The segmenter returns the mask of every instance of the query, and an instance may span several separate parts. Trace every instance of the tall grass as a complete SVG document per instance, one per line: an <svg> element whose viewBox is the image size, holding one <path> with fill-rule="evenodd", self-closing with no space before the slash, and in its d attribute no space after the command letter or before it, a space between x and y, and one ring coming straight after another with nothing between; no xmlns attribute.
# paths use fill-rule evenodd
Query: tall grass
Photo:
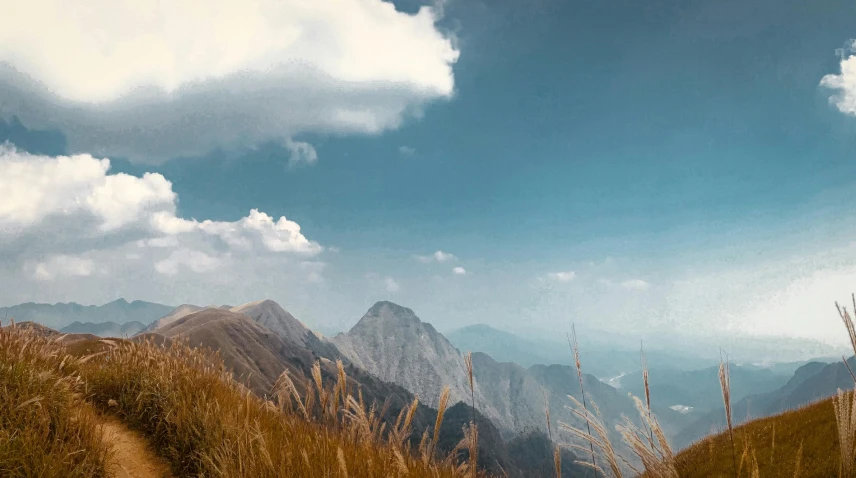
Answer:
<svg viewBox="0 0 856 478"><path fill-rule="evenodd" d="M176 341L166 348L149 341L140 344L118 339L102 339L75 349L89 355L76 355L61 344L16 327L0 328L0 477L107 477L106 466L109 450L96 423L95 408L114 415L144 433L157 453L166 459L177 476L246 477L365 477L388 476L436 477L484 476L471 461L458 461L456 450L444 457L438 456L437 444L450 390L444 389L433 431L426 430L417 446L410 438L418 399L402 410L393 426L384 419L388 405L365 404L360 390L352 385L341 362L337 363L330 383L322 383L321 364L316 362L310 377L281 376L270 400L259 398L234 380L218 355Z"/></svg>
<svg viewBox="0 0 856 478"><path fill-rule="evenodd" d="M730 380L730 368L727 362L721 360L719 368L719 378L722 394L727 427L729 435L729 439L731 447L732 465L733 476L736 478L739 474L737 467L735 443L734 438L734 430L732 418L732 412Z"/></svg>
<svg viewBox="0 0 856 478"><path fill-rule="evenodd" d="M578 373L578 379L582 402L583 415L586 425L586 432L589 437L593 436L591 432L591 422L589 419L589 414L586 401L586 397L578 343L574 325L572 324L573 343L571 345L571 337L568 337L569 344L571 347L574 358L575 367ZM589 439L590 450L593 468L594 468L596 477L599 470L595 456L594 446L593 442ZM604 439L608 441L608 437L604 435Z"/></svg>
<svg viewBox="0 0 856 478"><path fill-rule="evenodd" d="M469 386L471 393L471 421L468 429L464 429L464 440L468 449L468 461L473 464L469 468L470 477L476 478L478 472L476 464L478 461L478 427L475 421L474 379L472 356L472 352L468 352L465 356L465 363Z"/></svg>
<svg viewBox="0 0 856 478"><path fill-rule="evenodd" d="M573 341L568 337L574 356L582 397L578 400L572 396L568 397L572 405L566 407L571 413L585 423L585 429L560 422L560 427L577 439L588 443L592 458L591 463L577 462L593 469L595 473L616 478L623 478L626 470L630 470L636 475L651 478L678 478L675 461L675 456L656 418L651 410L648 371L643 351L640 352L646 400L645 405L638 397L633 397L636 409L644 426L640 427L627 417L616 428L624 442L637 457L643 468L639 468L618 453L610 440L609 433L595 402L586 400L583 384L581 362L575 330L572 326ZM571 443L571 447L580 451L586 451L586 447ZM596 459L596 455L600 456L601 466ZM589 410L589 403L594 411Z"/></svg>
<svg viewBox="0 0 856 478"><path fill-rule="evenodd" d="M833 397L833 402L836 420L841 460L840 475L844 478L853 478L856 474L856 398L852 392L844 392L839 389L837 395ZM849 311L835 302L836 308L843 323L848 333L852 349L856 354L856 327ZM845 357L841 357L855 383L856 385L856 378ZM851 294L851 299L856 313L856 295Z"/></svg>
<svg viewBox="0 0 856 478"><path fill-rule="evenodd" d="M465 463L456 463L451 456L444 460L434 459L436 438L443 416L438 416L432 440L423 439L421 447L412 448L409 439L417 400L401 411L395 425L388 428L382 418L386 407L366 406L360 392L351 390L341 362L337 363L336 381L328 386L323 383L320 362L313 367L311 377L303 380L283 373L275 388L273 401L261 399L237 384L220 361L206 353L176 341L166 349L149 342L139 343L104 341L110 348L81 367L81 376L87 381L87 394L98 407L112 410L128 423L144 432L150 439L155 449L170 462L175 473L182 476L234 477L239 476L268 477L295 476L385 476L446 477L461 476L465 471L475 477L475 467Z"/></svg>
<svg viewBox="0 0 856 478"><path fill-rule="evenodd" d="M107 477L106 462L108 453L92 409L81 403L79 395L83 388L80 378L73 373L73 359L56 354L56 344L32 331L13 326L0 328L0 476L12 478L23 477L66 478Z"/></svg>

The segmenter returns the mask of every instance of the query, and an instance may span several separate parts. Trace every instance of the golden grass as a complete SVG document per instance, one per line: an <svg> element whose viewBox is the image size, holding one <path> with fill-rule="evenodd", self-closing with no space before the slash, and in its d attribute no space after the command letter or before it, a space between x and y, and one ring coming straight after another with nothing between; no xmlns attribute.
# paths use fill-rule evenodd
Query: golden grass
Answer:
<svg viewBox="0 0 856 478"><path fill-rule="evenodd" d="M337 364L337 379L328 385L322 382L320 363L313 367L312 378L281 376L271 400L261 399L236 382L217 355L176 342L165 348L149 341L141 343L110 339L75 347L76 355L59 343L10 326L0 331L0 477L105 477L106 448L91 416L92 412L77 413L76 396L144 433L157 453L167 460L177 476L231 477L375 477L379 476L444 477L485 476L467 461L457 461L457 449L444 458L435 455L444 406L431 432L427 429L419 446L411 446L411 427L418 401L402 411L393 427L382 420L385 409L363 403L361 392L351 390L341 362ZM476 428L465 431L474 444Z"/></svg>
<svg viewBox="0 0 856 478"><path fill-rule="evenodd" d="M65 478L106 477L107 449L90 408L82 406L78 395L82 390L82 381L73 373L74 360L55 354L55 347L50 340L34 332L7 327L0 329L0 476L12 478L23 477Z"/></svg>
<svg viewBox="0 0 856 478"><path fill-rule="evenodd" d="M735 447L741 455L754 456L759 477L838 477L841 464L836 420L831 399L827 399L777 415L754 420L734 428L734 439ZM724 477L734 477L729 435L726 431L703 439L679 453L676 459L681 478ZM738 464L738 475L742 477L752 476L755 470L749 470L748 463Z"/></svg>
<svg viewBox="0 0 856 478"><path fill-rule="evenodd" d="M434 452L431 448L411 449L408 439L417 401L399 415L396 425L388 429L380 418L383 413L374 406L367 408L360 393L351 391L342 364L338 363L338 380L330 387L324 386L319 363L313 367L311 379L305 380L303 397L298 393L293 378L283 374L276 392L277 402L262 400L234 382L222 362L212 361L211 355L178 342L164 348L147 341L141 344L116 342L110 351L92 359L81 371L88 387L87 393L98 407L114 410L125 421L148 435L157 451L171 463L175 473L182 476L212 476L294 477L337 476L371 477L380 476L453 477L470 470L468 463L457 464L450 459L440 461L425 454ZM108 405L110 399L115 401L115 408Z"/></svg>

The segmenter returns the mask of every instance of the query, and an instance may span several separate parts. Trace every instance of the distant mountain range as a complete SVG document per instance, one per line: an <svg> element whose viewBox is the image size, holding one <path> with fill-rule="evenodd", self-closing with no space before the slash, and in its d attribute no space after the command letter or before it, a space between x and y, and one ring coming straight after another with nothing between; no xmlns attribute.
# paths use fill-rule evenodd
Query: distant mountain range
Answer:
<svg viewBox="0 0 856 478"><path fill-rule="evenodd" d="M140 334L135 340L147 338L164 341L180 338L218 351L238 380L260 396L269 396L278 376L287 370L292 377L310 377L313 362L320 361L324 382L335 380L336 370L333 360L343 357L334 343L320 338L275 302L267 300L227 309L214 307L201 308L188 314L192 307L182 306L175 313L167 314L171 320L160 321L160 326ZM503 437L505 430L495 427L492 421L479 410L475 413L480 427L480 462L484 468L497 474L503 472L515 477L533 476L529 471L549 468L552 458L549 442L544 434L533 430L513 436L507 444ZM362 368L363 360L354 360L344 357L347 374L361 390L366 403L388 404L387 419L393 423L399 412L412 401L413 395L409 389ZM459 402L448 410L440 438L440 448L450 452L462 437L462 425L470 419L471 409ZM429 428L436 416L436 409L420 404L414 422L414 430ZM388 312L403 309L393 304L379 303L367 315L393 321L389 325L394 326L399 318ZM563 468L567 476L593 476L575 463L574 453L564 452L566 463ZM515 456L508 451L509 445L522 452ZM420 400L430 406L430 400ZM422 438L419 432L413 439Z"/></svg>
<svg viewBox="0 0 856 478"><path fill-rule="evenodd" d="M477 351L486 353L498 361L513 362L525 367L537 364L557 364L572 365L573 361L572 351L563 334L555 341L529 339L483 324L477 324L449 332L446 336L455 347L463 351ZM584 360L585 371L605 381L617 376L641 369L640 351L637 349L594 343L581 336L580 350ZM673 354L655 350L646 352L649 367L665 367L683 370L693 370L711 366L719 362L709 359Z"/></svg>
<svg viewBox="0 0 856 478"><path fill-rule="evenodd" d="M103 322L99 323L87 322L74 322L62 328L58 331L65 333L78 334L90 334L101 337L129 337L135 335L143 330L147 326L141 322L136 321L132 321L123 324L119 324L114 322Z"/></svg>
<svg viewBox="0 0 856 478"><path fill-rule="evenodd" d="M797 369L792 377L782 386L769 392L748 395L733 404L733 419L736 425L751 419L773 415L800 407L833 396L838 389L853 390L853 380L842 360L834 363L810 362ZM688 426L677 438L680 443L688 444L710 433L711 430L721 430L725 425L724 411L721 406L696 419L694 423ZM852 357L847 360L851 368L856 370L856 357Z"/></svg>
<svg viewBox="0 0 856 478"><path fill-rule="evenodd" d="M0 313L45 325L60 323L69 343L99 336L135 336L136 341L147 337L166 342L178 338L218 350L237 378L260 396L267 396L280 374L286 370L296 377L308 377L313 363L321 362L325 381L335 379L335 361L341 359L355 385L360 386L367 400L391 401L389 413L395 414L416 395L421 402L416 422L428 427L444 385L452 389L451 405L462 402L462 418L471 399L462 353L473 350L476 408L486 424L484 442L499 452L486 450L484 455L504 470L522 470L509 476L527 476L523 470L538 464L509 461L501 456L518 446L539 448L546 426L545 397L554 426L560 422L578 424L566 408L569 395L581 398L576 369L568 364L572 354L565 344L528 339L485 325L470 326L449 333L449 339L406 307L383 301L372 306L349 331L328 339L313 331L274 301L264 300L237 306L200 306L185 304L176 308L139 301L129 303L121 299L99 307L74 304L26 304L0 309ZM649 366L652 404L659 421L673 445L678 449L724 425L717 370L708 360L654 351L646 354ZM778 413L831 395L852 386L852 378L843 363L811 362L780 363L773 366L731 365L734 422ZM581 346L583 377L587 397L596 403L609 430L624 417L637 417L631 395L643 396L639 351ZM489 428L499 437L491 443Z"/></svg>
<svg viewBox="0 0 856 478"><path fill-rule="evenodd" d="M6 325L11 317L17 322L32 321L57 330L68 326L75 322L88 323L102 323L111 322L122 325L131 322L137 322L148 324L172 311L175 307L143 301L128 302L124 299L119 299L100 306L85 306L75 303L39 304L30 302L9 307L0 307L0 319Z"/></svg>

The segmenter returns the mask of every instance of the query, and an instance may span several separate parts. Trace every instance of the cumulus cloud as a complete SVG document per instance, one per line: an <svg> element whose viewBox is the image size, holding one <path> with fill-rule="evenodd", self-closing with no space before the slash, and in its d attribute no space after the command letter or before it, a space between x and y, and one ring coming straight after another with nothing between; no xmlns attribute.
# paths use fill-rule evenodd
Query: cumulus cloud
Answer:
<svg viewBox="0 0 856 478"><path fill-rule="evenodd" d="M836 106L839 111L847 115L856 116L856 40L849 40L847 47L838 51L841 57L839 74L828 74L823 77L820 82L821 86L834 90L834 94L829 99L830 103Z"/></svg>
<svg viewBox="0 0 856 478"><path fill-rule="evenodd" d="M451 262L457 260L456 256L450 253L445 252L441 250L439 250L430 255L418 256L420 255L415 256L418 261L426 264L434 262L442 263Z"/></svg>
<svg viewBox="0 0 856 478"><path fill-rule="evenodd" d="M149 259L159 274L175 275L183 271L199 273L211 271L236 257L251 260L278 254L314 256L324 248L305 237L297 223L282 217L276 219L253 208L246 217L233 221L184 219L176 214L177 196L172 189L172 184L161 175L147 173L139 177L126 174L110 174L110 161L86 155L48 157L19 152L11 146L0 146L0 189L5 196L0 206L0 254L14 262L24 263L34 278L48 280L61 276L88 276L94 271L92 258L75 257L75 253L120 250L125 259ZM47 250L53 255L47 261L37 258Z"/></svg>
<svg viewBox="0 0 856 478"><path fill-rule="evenodd" d="M314 161L314 149L292 139L306 132L358 133L373 134L398 127L406 117L420 114L422 106L431 101L450 98L454 92L453 66L459 55L454 39L437 28L439 8L424 6L415 15L397 11L392 3L381 0L344 0L336 2L311 2L296 0L211 0L201 10L195 1L120 0L91 3L34 0L6 10L0 19L0 116L16 115L29 127L59 129L68 137L70 151L151 161L201 154L216 148L239 148L270 140L283 140L297 161Z"/></svg>
<svg viewBox="0 0 856 478"><path fill-rule="evenodd" d="M453 273L456 275L466 275L467 273L466 269L463 267L458 266L453 268Z"/></svg>
<svg viewBox="0 0 856 478"><path fill-rule="evenodd" d="M416 153L416 149L412 147L408 146L400 146L398 149L399 153L404 156L410 156L415 154Z"/></svg>
<svg viewBox="0 0 856 478"><path fill-rule="evenodd" d="M561 272L549 273L548 276L550 279L562 282L569 282L575 279L576 275L574 271L565 271Z"/></svg>

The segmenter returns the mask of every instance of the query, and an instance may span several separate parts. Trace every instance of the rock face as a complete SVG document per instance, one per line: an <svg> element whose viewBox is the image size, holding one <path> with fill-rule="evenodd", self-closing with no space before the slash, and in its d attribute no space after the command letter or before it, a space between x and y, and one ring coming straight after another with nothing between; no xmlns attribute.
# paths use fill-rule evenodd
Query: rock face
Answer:
<svg viewBox="0 0 856 478"><path fill-rule="evenodd" d="M413 392L430 405L435 405L443 387L447 384L451 389L451 403L470 403L470 392L462 354L429 324L423 322L409 309L387 302L379 302L372 307L348 333L338 335L332 340L344 355L355 364L384 380L396 383ZM554 430L558 428L558 421L578 426L583 426L565 407L571 405L568 395L581 399L576 368L563 365L534 365L528 368L509 362L498 362L486 354L477 352L473 356L476 408L494 423L506 439L528 430L546 431L545 397L549 405ZM608 429L612 431L624 415L636 421L638 414L632 398L585 373L584 382L587 396L597 404ZM691 420L675 411L664 407L654 409L666 433L671 436ZM614 442L627 455L617 434L612 434ZM570 439L563 434L562 440Z"/></svg>
<svg viewBox="0 0 856 478"><path fill-rule="evenodd" d="M282 308L278 303L268 299L250 303L231 308L232 312L245 314L261 325L275 333L285 340L290 341L305 347L310 340L311 330L291 314Z"/></svg>
<svg viewBox="0 0 856 478"><path fill-rule="evenodd" d="M428 405L436 407L444 385L451 388L450 403L472 402L463 355L429 324L421 321L412 310L389 302L384 301L375 303L349 332L335 336L332 341L343 355L356 365L382 380L397 383L415 394ZM498 415L483 398L477 385L475 395L476 407L491 418Z"/></svg>

